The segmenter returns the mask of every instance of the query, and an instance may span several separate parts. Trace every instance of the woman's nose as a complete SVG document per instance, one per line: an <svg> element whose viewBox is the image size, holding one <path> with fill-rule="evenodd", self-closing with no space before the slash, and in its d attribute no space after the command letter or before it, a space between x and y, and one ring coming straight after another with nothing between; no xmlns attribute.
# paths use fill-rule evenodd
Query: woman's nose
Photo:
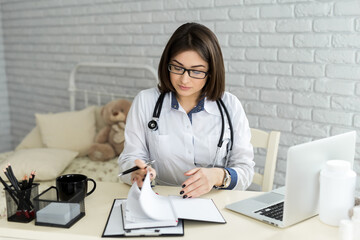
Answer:
<svg viewBox="0 0 360 240"><path fill-rule="evenodd" d="M186 83L190 81L191 81L191 77L189 76L189 72L188 71L184 72L184 73L181 77L181 82Z"/></svg>

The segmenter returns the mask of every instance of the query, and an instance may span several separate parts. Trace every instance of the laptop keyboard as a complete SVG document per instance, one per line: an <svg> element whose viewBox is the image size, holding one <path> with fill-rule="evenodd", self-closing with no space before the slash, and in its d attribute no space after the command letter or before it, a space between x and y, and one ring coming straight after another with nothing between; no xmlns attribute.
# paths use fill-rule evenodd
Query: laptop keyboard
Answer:
<svg viewBox="0 0 360 240"><path fill-rule="evenodd" d="M255 211L255 213L260 213L258 214L262 215L282 221L283 217L283 212L284 202L280 202L280 203L275 204L265 208Z"/></svg>

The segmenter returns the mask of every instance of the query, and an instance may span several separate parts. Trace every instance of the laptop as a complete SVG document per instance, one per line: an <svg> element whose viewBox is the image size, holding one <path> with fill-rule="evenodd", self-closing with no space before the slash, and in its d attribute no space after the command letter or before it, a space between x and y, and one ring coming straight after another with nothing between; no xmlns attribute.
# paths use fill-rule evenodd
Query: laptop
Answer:
<svg viewBox="0 0 360 240"><path fill-rule="evenodd" d="M318 214L319 190L319 183L320 171L325 165L326 161L330 160L339 159L349 161L353 167L355 151L356 137L356 131L350 132L318 140L290 147L287 156L287 165L285 186L267 193L230 204L225 207L236 212L256 219L280 228L284 228L300 222L312 217Z"/></svg>

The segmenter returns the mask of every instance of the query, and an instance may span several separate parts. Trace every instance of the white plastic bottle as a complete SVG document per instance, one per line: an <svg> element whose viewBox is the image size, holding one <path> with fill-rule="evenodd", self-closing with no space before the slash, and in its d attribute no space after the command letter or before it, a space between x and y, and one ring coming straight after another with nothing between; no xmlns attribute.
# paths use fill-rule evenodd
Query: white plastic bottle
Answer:
<svg viewBox="0 0 360 240"><path fill-rule="evenodd" d="M352 221L353 220L344 219L340 221L339 228L339 239L342 240L355 240L354 235L354 225Z"/></svg>
<svg viewBox="0 0 360 240"><path fill-rule="evenodd" d="M353 223L353 239L356 240L360 239L360 206L357 206L353 208L352 225Z"/></svg>
<svg viewBox="0 0 360 240"><path fill-rule="evenodd" d="M319 211L319 217L321 221L327 224L334 226L339 226L340 220L345 219L349 219L349 210L354 206L356 177L356 173L352 170L349 162L342 160L331 160L327 162L325 168L321 170L320 175L320 188Z"/></svg>

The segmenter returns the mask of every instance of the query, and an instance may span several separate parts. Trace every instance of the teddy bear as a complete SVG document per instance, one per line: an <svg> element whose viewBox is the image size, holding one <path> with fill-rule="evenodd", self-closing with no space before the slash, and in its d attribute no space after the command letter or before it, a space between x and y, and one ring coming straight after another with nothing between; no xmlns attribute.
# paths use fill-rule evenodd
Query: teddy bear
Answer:
<svg viewBox="0 0 360 240"><path fill-rule="evenodd" d="M94 161L106 161L111 159L119 155L123 151L125 138L124 133L127 115L131 106L131 102L127 100L123 99L118 99L111 101L101 108L100 115L105 124L105 126L99 130L95 138L95 141L89 149L88 154L89 158Z"/></svg>

